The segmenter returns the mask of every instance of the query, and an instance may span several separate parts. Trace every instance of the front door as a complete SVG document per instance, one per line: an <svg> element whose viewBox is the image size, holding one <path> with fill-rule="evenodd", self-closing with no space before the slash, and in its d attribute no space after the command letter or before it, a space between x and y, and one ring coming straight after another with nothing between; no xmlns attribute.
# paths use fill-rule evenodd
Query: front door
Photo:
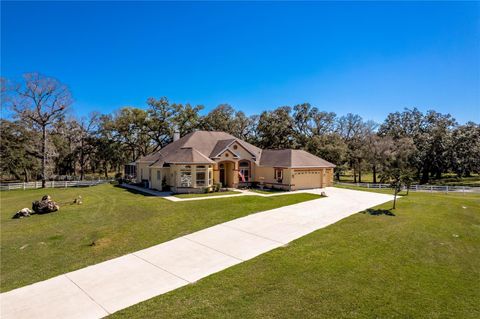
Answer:
<svg viewBox="0 0 480 319"><path fill-rule="evenodd" d="M219 178L221 183L222 183L222 187L226 187L225 172L225 166L224 164L220 164L219 171L219 176L220 174Z"/></svg>

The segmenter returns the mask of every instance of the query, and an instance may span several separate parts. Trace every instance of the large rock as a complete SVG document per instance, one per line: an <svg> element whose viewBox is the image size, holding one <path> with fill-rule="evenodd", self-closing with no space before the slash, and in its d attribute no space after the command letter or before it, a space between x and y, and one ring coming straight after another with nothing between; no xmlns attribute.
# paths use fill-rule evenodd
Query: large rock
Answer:
<svg viewBox="0 0 480 319"><path fill-rule="evenodd" d="M28 217L34 212L28 208L24 208L15 213L17 214L15 214L12 218L15 219L21 218Z"/></svg>
<svg viewBox="0 0 480 319"><path fill-rule="evenodd" d="M58 211L60 207L53 201L52 201L50 196L48 195L44 195L46 196L43 196L41 201L36 201L32 203L32 208L35 213L40 214L44 214L53 212Z"/></svg>

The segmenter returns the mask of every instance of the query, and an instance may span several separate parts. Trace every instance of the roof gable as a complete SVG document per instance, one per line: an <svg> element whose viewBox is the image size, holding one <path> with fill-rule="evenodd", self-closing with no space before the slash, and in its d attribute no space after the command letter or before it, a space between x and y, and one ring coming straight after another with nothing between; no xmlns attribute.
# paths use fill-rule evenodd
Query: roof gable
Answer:
<svg viewBox="0 0 480 319"><path fill-rule="evenodd" d="M331 167L335 167L335 165L329 162L314 155L303 150L295 150L288 149L284 150L263 150L260 162L260 166L285 167L299 168L304 167L325 167L329 168Z"/></svg>

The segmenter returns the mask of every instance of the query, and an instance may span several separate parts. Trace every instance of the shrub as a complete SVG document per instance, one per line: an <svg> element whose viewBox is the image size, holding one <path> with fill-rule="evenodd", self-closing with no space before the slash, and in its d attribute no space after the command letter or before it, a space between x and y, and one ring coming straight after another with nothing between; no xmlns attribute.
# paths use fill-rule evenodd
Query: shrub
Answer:
<svg viewBox="0 0 480 319"><path fill-rule="evenodd" d="M215 187L213 186L208 186L204 188L203 187L203 192L206 193L211 193L215 191Z"/></svg>

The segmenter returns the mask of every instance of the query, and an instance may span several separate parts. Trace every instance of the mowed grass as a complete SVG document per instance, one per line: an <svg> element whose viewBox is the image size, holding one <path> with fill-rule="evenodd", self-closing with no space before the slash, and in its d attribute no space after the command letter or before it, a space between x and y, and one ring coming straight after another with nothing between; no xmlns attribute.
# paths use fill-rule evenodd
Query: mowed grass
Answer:
<svg viewBox="0 0 480 319"><path fill-rule="evenodd" d="M443 174L442 178L438 179L432 178L427 185L440 185L463 186L480 186L480 174L472 174L472 176L459 178L454 174L449 173ZM353 172L346 172L340 176L340 182L348 182L353 183L354 179ZM362 175L362 183L373 183L373 174L370 172L363 172ZM377 173L377 183L381 183L379 175ZM414 181L415 184L420 181ZM357 180L358 182L358 175Z"/></svg>
<svg viewBox="0 0 480 319"><path fill-rule="evenodd" d="M265 194L271 194L287 192L285 190L277 189L272 189L266 188L262 190L263 189L259 189L253 188L255 189L250 189L248 190L256 193Z"/></svg>
<svg viewBox="0 0 480 319"><path fill-rule="evenodd" d="M189 198L208 197L212 197L224 195L237 195L241 194L241 192L235 191L226 191L222 192L204 193L200 193L182 194L178 194L174 195L175 197L182 198Z"/></svg>
<svg viewBox="0 0 480 319"><path fill-rule="evenodd" d="M270 252L189 285L113 314L113 318L386 318L480 318L480 196L469 195L416 193L401 197L393 216L359 213ZM391 202L375 207L380 210L391 208Z"/></svg>
<svg viewBox="0 0 480 319"><path fill-rule="evenodd" d="M310 194L301 194L287 195L276 199L252 196L184 202L172 202L159 198L140 195L111 185L101 185L88 188L80 188L6 191L0 193L1 227L1 291L6 291L132 252L220 223L256 212L275 208L317 198L318 196ZM11 220L14 213L24 207L31 207L32 201L40 199L45 194L51 195L53 199L61 205L61 211L45 215L34 215L28 218ZM83 205L64 204L73 201L79 194L83 199Z"/></svg>

